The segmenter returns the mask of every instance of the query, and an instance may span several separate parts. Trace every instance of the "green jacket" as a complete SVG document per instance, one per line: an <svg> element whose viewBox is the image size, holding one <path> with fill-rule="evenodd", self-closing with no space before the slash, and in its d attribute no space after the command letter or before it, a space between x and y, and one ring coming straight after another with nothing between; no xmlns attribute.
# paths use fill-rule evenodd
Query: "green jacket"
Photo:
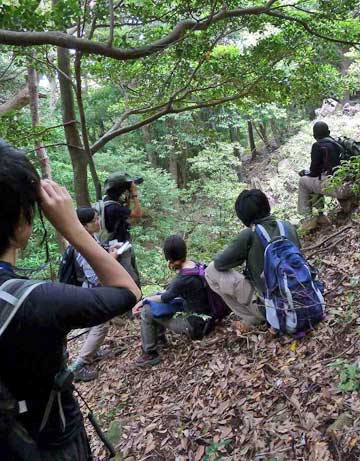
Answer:
<svg viewBox="0 0 360 461"><path fill-rule="evenodd" d="M215 268L219 271L226 271L246 263L247 275L260 293L264 293L265 287L262 275L264 267L264 248L253 228L245 228L239 234L224 251L216 255L214 262ZM280 233L274 216L270 215L259 220L254 224L261 224L267 231L272 238L280 235ZM301 247L295 228L288 222L284 222L288 238L294 242L296 246Z"/></svg>

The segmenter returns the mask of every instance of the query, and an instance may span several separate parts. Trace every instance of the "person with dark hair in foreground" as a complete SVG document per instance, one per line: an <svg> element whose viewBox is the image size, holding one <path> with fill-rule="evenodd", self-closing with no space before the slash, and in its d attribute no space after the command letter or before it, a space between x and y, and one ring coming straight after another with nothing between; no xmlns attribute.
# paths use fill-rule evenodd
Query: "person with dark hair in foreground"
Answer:
<svg viewBox="0 0 360 461"><path fill-rule="evenodd" d="M45 282L35 287L25 300L0 337L1 388L19 402L19 413L16 417L16 426L10 425L0 433L0 460L63 461L86 461L92 458L79 406L73 394L73 388L66 364L66 337L71 329L90 327L102 323L132 308L140 296L140 291L129 275L92 237L80 222L73 207L71 197L65 188L49 180L40 181L38 174L24 154L1 141L0 150L0 284L15 279L22 279L15 272L17 250L25 247L31 235L35 209L38 204L47 218L62 236L82 254L93 268L103 286L90 289L57 283ZM2 296L0 304L6 302ZM4 416L0 408L0 419Z"/></svg>
<svg viewBox="0 0 360 461"><path fill-rule="evenodd" d="M346 187L341 187L331 192L327 190L329 183L329 179L334 172L335 168L340 165L340 160L343 149L341 145L336 140L330 136L330 131L328 126L325 122L319 121L313 125L313 135L316 141L312 146L311 153L311 162L309 171L303 170L299 172L300 177L299 181L298 200L298 212L306 218L302 225L302 230L312 230L319 226L327 226L331 225L330 220L323 214L324 204L324 195L333 197L338 199L342 208L345 213L349 212L348 207L351 206L351 191ZM312 216L312 210L314 207L318 209L318 216Z"/></svg>
<svg viewBox="0 0 360 461"><path fill-rule="evenodd" d="M257 298L262 296L265 290L265 286L262 277L264 266L264 248L258 237L251 227L257 224L261 224L272 238L280 235L276 220L271 214L269 202L265 194L257 189L242 191L235 202L235 210L238 217L247 228L241 231L231 244L215 257L213 262L206 269L206 279L210 287L223 298L225 302L239 318L235 325L240 331L247 331L253 327L265 322L264 309L257 303ZM286 229L291 240L300 248L300 244L295 228L289 223L285 222ZM233 269L246 263L244 274Z"/></svg>
<svg viewBox="0 0 360 461"><path fill-rule="evenodd" d="M163 293L148 297L138 303L133 309L133 315L141 315L141 336L143 353L136 362L135 366L150 366L158 364L161 360L158 351L158 342L166 343L165 328L169 329L177 333L185 334L192 339L199 339L210 331L212 325L207 292L203 282L199 276L182 274L183 270L195 268L197 263L187 258L187 252L186 243L180 235L174 235L167 238L164 243L163 252L170 269L178 271L178 275L173 279ZM160 314L154 311L155 307L166 309L171 309ZM177 309L182 312L180 316L175 316ZM208 316L208 321L203 317Z"/></svg>

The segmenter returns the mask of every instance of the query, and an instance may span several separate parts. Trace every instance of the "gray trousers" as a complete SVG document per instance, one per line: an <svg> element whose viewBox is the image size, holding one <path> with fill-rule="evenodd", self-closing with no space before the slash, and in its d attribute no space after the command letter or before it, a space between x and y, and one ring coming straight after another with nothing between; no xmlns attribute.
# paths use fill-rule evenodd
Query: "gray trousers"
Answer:
<svg viewBox="0 0 360 461"><path fill-rule="evenodd" d="M206 270L205 275L207 281L212 290L219 294L224 301L229 307L239 318L242 323L250 326L254 326L264 322L265 318L258 306L256 302L256 294L253 285L246 279L244 275L234 270L220 271L216 270L213 262L209 264Z"/></svg>
<svg viewBox="0 0 360 461"><path fill-rule="evenodd" d="M109 329L109 323L107 322L102 324L95 326L90 329L83 345L79 353L79 358L84 362L88 364L92 362L94 355L103 343Z"/></svg>
<svg viewBox="0 0 360 461"><path fill-rule="evenodd" d="M157 352L158 335L164 333L164 329L169 329L175 333L184 334L188 334L191 327L187 318L180 317L176 319L172 316L155 317L153 316L149 305L145 305L141 310L141 333L142 347L145 353Z"/></svg>
<svg viewBox="0 0 360 461"><path fill-rule="evenodd" d="M304 176L300 177L298 189L298 213L307 216L311 215L313 205L320 209L321 205L321 201L314 204L314 194L318 196L317 194L328 196L342 200L350 198L352 195L350 189L346 186L340 187L330 192L326 190L329 183L330 177L324 176L320 179L317 177Z"/></svg>

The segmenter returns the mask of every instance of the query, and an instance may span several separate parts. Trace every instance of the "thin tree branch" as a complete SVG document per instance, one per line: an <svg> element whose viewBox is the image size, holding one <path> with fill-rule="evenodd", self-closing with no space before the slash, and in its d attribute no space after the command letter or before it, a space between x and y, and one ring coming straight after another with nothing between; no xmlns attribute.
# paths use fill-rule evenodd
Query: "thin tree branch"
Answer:
<svg viewBox="0 0 360 461"><path fill-rule="evenodd" d="M64 123L48 127L36 133L32 133L24 136L20 138L17 138L17 141L22 141L29 138L40 136L48 131L56 128L63 127L66 125L74 124L75 123L79 123L75 120L73 120Z"/></svg>
<svg viewBox="0 0 360 461"><path fill-rule="evenodd" d="M360 42L349 41L347 40L338 39L321 34L312 29L307 23L307 22L299 18L281 13L276 12L273 10L264 13L272 17L277 17L285 20L295 22L299 24L308 32L312 35L325 40L332 42L351 46L360 44Z"/></svg>
<svg viewBox="0 0 360 461"><path fill-rule="evenodd" d="M3 78L6 74L14 62L16 58L15 55L13 55L10 61L10 62L3 71L0 76L0 81L4 81Z"/></svg>
<svg viewBox="0 0 360 461"><path fill-rule="evenodd" d="M44 148L48 149L49 148L60 146L65 146L70 147L76 149L80 150L78 151L83 151L83 148L79 146L78 146L63 142L58 142L60 143L55 143L47 145L44 145ZM27 149L28 152L36 152L36 149L30 150Z"/></svg>
<svg viewBox="0 0 360 461"><path fill-rule="evenodd" d="M76 95L80 118L82 136L83 140L84 150L88 158L89 162L89 166L92 178L94 183L96 194L96 199L101 201L101 183L98 176L92 155L91 155L86 122L86 118L83 104L82 95L81 67L82 52L78 51L77 50L75 58L74 66L76 82Z"/></svg>

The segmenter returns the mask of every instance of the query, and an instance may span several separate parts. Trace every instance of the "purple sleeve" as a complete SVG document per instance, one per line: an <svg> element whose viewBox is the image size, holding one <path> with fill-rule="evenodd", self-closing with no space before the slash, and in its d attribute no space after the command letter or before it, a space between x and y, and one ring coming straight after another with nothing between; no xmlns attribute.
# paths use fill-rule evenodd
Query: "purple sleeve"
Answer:
<svg viewBox="0 0 360 461"><path fill-rule="evenodd" d="M164 303L168 303L177 297L181 294L182 288L181 278L178 276L173 279L170 283L167 288L161 295L161 301Z"/></svg>

